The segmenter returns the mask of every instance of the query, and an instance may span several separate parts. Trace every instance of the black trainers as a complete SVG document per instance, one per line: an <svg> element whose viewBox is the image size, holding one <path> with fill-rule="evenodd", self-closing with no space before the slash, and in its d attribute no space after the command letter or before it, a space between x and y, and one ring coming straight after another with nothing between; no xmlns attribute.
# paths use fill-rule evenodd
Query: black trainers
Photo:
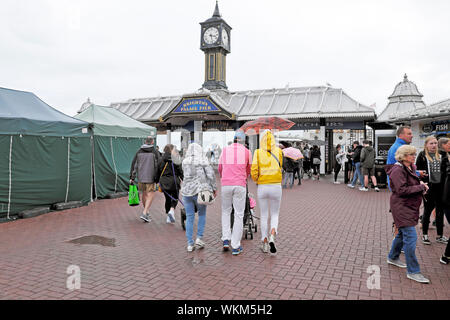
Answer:
<svg viewBox="0 0 450 320"><path fill-rule="evenodd" d="M436 237L436 242L440 243L447 244L449 239L444 236L439 236L441 237Z"/></svg>
<svg viewBox="0 0 450 320"><path fill-rule="evenodd" d="M269 238L269 240L270 252L274 254L275 252L276 254L277 250L275 246L275 237L272 233Z"/></svg>
<svg viewBox="0 0 450 320"><path fill-rule="evenodd" d="M443 255L442 255L440 259L440 263L448 265L446 264L449 264L450 258Z"/></svg>
<svg viewBox="0 0 450 320"><path fill-rule="evenodd" d="M422 243L427 245L431 245L431 241L429 240L428 235L423 235L422 238Z"/></svg>

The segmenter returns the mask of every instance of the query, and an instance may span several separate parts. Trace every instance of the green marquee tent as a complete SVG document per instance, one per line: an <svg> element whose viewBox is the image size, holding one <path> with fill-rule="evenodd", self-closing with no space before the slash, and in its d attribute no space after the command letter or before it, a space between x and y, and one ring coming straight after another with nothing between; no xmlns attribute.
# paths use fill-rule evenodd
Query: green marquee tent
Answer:
<svg viewBox="0 0 450 320"><path fill-rule="evenodd" d="M91 148L91 133L86 122L70 117L54 109L30 92L0 88L0 216L10 216L22 211L61 202L80 201L87 204L91 199L91 154L85 151Z"/></svg>
<svg viewBox="0 0 450 320"><path fill-rule="evenodd" d="M149 136L156 138L156 128L144 124L131 118L118 110L111 107L107 107L90 104L79 114L74 117L87 122L92 126L93 138L92 152L93 172L94 190L96 198L105 198L108 194L127 191L128 189L130 167L134 156L142 144L145 138Z"/></svg>

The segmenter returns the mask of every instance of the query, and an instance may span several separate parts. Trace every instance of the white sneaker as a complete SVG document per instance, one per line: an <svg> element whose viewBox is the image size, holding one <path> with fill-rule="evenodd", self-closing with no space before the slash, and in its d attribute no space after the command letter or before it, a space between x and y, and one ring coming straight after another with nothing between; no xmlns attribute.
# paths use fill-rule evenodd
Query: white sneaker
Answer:
<svg viewBox="0 0 450 320"><path fill-rule="evenodd" d="M148 214L144 214L144 213L140 216L140 220L141 218L144 222L148 222L147 223L151 221L150 215Z"/></svg>
<svg viewBox="0 0 450 320"><path fill-rule="evenodd" d="M351 184L347 184L348 187L354 189L355 187L355 186Z"/></svg>
<svg viewBox="0 0 450 320"><path fill-rule="evenodd" d="M169 211L168 213L169 223L175 223L175 218L174 213L173 211Z"/></svg>
<svg viewBox="0 0 450 320"><path fill-rule="evenodd" d="M169 224L171 223L171 221L169 217L170 216L167 216L166 223Z"/></svg>
<svg viewBox="0 0 450 320"><path fill-rule="evenodd" d="M187 250L189 252L191 252L195 249L194 245L188 245Z"/></svg>
<svg viewBox="0 0 450 320"><path fill-rule="evenodd" d="M407 278L411 279L412 280L416 281L420 283L430 283L430 280L424 277L421 273L416 273L418 274L407 274Z"/></svg>
<svg viewBox="0 0 450 320"><path fill-rule="evenodd" d="M199 238L197 238L195 242L195 244L196 248L201 249L205 247L205 242L203 241Z"/></svg>
<svg viewBox="0 0 450 320"><path fill-rule="evenodd" d="M380 192L380 190L377 186L374 188L376 192Z"/></svg>
<svg viewBox="0 0 450 320"><path fill-rule="evenodd" d="M268 242L264 242L263 241L262 246L261 248L262 252L267 253L269 252L269 246Z"/></svg>
<svg viewBox="0 0 450 320"><path fill-rule="evenodd" d="M367 192L370 190L368 188L362 187L358 190L362 191Z"/></svg>
<svg viewBox="0 0 450 320"><path fill-rule="evenodd" d="M342 184L338 181L335 181L334 184Z"/></svg>

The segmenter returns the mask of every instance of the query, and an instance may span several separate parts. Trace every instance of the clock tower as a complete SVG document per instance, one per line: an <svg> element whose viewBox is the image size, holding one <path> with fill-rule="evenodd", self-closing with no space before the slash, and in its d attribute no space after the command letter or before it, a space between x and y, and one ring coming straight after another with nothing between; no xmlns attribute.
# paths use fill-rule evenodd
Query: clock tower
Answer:
<svg viewBox="0 0 450 320"><path fill-rule="evenodd" d="M230 51L230 32L232 28L221 17L217 1L216 4L213 16L207 20L201 23L201 37L200 48L205 54L205 81L202 86L203 87L210 90L221 89L227 89L226 82L226 56Z"/></svg>

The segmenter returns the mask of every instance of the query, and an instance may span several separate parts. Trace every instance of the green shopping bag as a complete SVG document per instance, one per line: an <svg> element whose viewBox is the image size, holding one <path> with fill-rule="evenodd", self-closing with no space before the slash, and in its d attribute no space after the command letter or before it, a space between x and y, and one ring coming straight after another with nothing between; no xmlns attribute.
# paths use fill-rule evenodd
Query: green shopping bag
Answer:
<svg viewBox="0 0 450 320"><path fill-rule="evenodd" d="M139 195L137 187L135 184L130 184L129 189L129 205L132 206L138 206L139 204Z"/></svg>

